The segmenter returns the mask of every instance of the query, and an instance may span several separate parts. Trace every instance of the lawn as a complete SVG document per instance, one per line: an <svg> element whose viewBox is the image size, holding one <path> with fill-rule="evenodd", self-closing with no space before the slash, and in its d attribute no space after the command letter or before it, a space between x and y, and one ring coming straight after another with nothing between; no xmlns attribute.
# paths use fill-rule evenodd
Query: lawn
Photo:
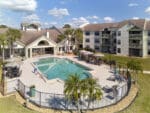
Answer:
<svg viewBox="0 0 150 113"><path fill-rule="evenodd" d="M119 113L150 113L150 90L149 92L150 86L150 75L140 75L138 78L139 90L140 88L138 96L131 106L127 109L124 111Z"/></svg>
<svg viewBox="0 0 150 113"><path fill-rule="evenodd" d="M141 62L142 66L143 66L143 70L149 70L150 72L150 58L144 58L130 57L119 56L113 55L105 54L105 58L109 60L109 59L114 60L122 64L126 64L129 60L133 59L138 61Z"/></svg>
<svg viewBox="0 0 150 113"><path fill-rule="evenodd" d="M16 101L15 96L13 96L9 97L0 99L0 113L39 113L28 109L24 107L19 103Z"/></svg>

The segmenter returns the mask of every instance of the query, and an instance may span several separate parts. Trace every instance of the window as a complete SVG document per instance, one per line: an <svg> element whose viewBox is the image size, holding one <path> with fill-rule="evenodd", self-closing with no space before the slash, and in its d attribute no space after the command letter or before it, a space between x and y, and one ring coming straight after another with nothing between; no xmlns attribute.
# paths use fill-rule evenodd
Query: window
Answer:
<svg viewBox="0 0 150 113"><path fill-rule="evenodd" d="M150 50L148 50L148 55L150 55Z"/></svg>
<svg viewBox="0 0 150 113"><path fill-rule="evenodd" d="M89 30L88 32L87 30L85 33L86 36L89 36L90 34Z"/></svg>
<svg viewBox="0 0 150 113"><path fill-rule="evenodd" d="M95 50L99 50L100 49L99 46L95 46Z"/></svg>
<svg viewBox="0 0 150 113"><path fill-rule="evenodd" d="M113 36L116 36L116 32L114 30L112 33Z"/></svg>
<svg viewBox="0 0 150 113"><path fill-rule="evenodd" d="M91 39L87 38L86 37L85 42L90 42L90 40Z"/></svg>
<svg viewBox="0 0 150 113"><path fill-rule="evenodd" d="M117 48L117 53L121 53L121 49L119 48Z"/></svg>
<svg viewBox="0 0 150 113"><path fill-rule="evenodd" d="M116 43L116 39L115 38L113 42Z"/></svg>
<svg viewBox="0 0 150 113"><path fill-rule="evenodd" d="M121 44L121 40L117 40L117 44L120 45Z"/></svg>
<svg viewBox="0 0 150 113"><path fill-rule="evenodd" d="M44 40L43 40L39 42L38 45L39 46L44 46L45 44L45 46L50 44L46 41Z"/></svg>
<svg viewBox="0 0 150 113"><path fill-rule="evenodd" d="M101 41L99 39L95 38L95 43L99 43Z"/></svg>
<svg viewBox="0 0 150 113"><path fill-rule="evenodd" d="M121 36L121 31L118 31L118 36Z"/></svg>
<svg viewBox="0 0 150 113"><path fill-rule="evenodd" d="M150 47L150 40L148 40L148 44Z"/></svg>
<svg viewBox="0 0 150 113"><path fill-rule="evenodd" d="M88 45L87 44L85 48L89 49L91 47Z"/></svg>
<svg viewBox="0 0 150 113"><path fill-rule="evenodd" d="M99 34L99 31L96 31L95 34L95 36L99 36L100 32Z"/></svg>
<svg viewBox="0 0 150 113"><path fill-rule="evenodd" d="M150 36L150 31L148 31L148 36Z"/></svg>

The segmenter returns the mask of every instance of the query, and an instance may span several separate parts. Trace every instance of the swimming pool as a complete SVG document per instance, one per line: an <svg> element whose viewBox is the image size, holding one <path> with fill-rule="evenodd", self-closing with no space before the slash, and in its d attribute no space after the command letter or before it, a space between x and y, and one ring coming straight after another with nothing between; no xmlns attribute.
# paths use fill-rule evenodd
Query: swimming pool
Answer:
<svg viewBox="0 0 150 113"><path fill-rule="evenodd" d="M62 80L66 80L67 79L69 75L76 74L80 76L80 79L84 79L90 76L91 76L89 72L88 72L90 69L74 62L67 59L61 58L45 58L43 59L39 59L39 61L33 63L38 69L48 80L53 79L54 79L58 78Z"/></svg>

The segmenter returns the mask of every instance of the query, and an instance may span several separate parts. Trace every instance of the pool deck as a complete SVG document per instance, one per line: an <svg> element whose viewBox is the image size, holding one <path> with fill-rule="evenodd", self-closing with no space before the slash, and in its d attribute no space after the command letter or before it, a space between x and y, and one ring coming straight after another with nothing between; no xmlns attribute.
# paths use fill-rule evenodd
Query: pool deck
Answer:
<svg viewBox="0 0 150 113"><path fill-rule="evenodd" d="M35 85L36 89L39 91L43 92L52 93L63 94L64 86L64 82L60 80L55 79L53 80L46 80L42 78L40 73L37 74L33 73L34 68L32 64L34 62L41 58L54 57L62 58L66 58L78 63L84 66L88 67L92 69L90 72L94 78L98 79L98 81L101 86L102 87L108 85L106 86L113 87L111 86L116 85L120 86L124 85L124 82L118 83L120 82L114 81L108 81L107 78L114 74L110 72L110 67L106 65L103 64L99 65L90 64L83 61L78 60L75 56L53 56L48 55L50 56L46 56L40 57L32 58L25 60L21 66L22 74L20 78L21 81L27 86Z"/></svg>

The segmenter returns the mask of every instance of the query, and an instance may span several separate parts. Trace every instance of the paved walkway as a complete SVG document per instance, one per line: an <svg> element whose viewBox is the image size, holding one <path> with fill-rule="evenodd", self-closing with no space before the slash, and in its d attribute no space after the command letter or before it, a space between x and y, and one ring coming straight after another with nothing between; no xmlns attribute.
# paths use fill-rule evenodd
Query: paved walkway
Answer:
<svg viewBox="0 0 150 113"><path fill-rule="evenodd" d="M150 71L143 71L144 74L150 74Z"/></svg>
<svg viewBox="0 0 150 113"><path fill-rule="evenodd" d="M21 81L27 86L35 85L36 86L36 90L43 92L53 93L62 94L63 94L64 86L64 82L56 79L52 80L44 80L40 78L44 78L40 75L42 74L37 74L33 73L34 68L32 64L34 62L38 60L40 58L31 58L33 59L28 59L24 61L24 62L21 66L22 74L20 78ZM120 86L124 85L124 82L120 83L117 81L110 81L106 79L114 74L110 72L110 70L109 66L103 64L101 65L100 66L87 63L84 61L80 61L76 58L72 56L60 56L58 57L60 58L67 58L78 63L91 68L92 70L90 72L94 78L97 78L100 85L103 87L107 85L109 87L113 87L111 86L116 85ZM57 57L59 56L52 56L53 57ZM49 55L48 57L50 57Z"/></svg>

